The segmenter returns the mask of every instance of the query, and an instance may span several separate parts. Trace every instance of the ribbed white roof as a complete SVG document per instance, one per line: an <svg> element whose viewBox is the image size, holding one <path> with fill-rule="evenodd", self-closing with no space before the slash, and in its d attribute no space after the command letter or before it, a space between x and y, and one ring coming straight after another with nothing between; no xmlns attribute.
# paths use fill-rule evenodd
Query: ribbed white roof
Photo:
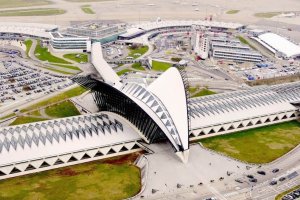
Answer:
<svg viewBox="0 0 300 200"><path fill-rule="evenodd" d="M287 111L296 110L296 108L290 103L300 101L300 82L296 82L294 83L284 84L272 86L260 87L234 92L207 96L196 98L191 100L190 109L191 123L192 129L195 129L233 122L256 117L279 113Z"/></svg>
<svg viewBox="0 0 300 200"><path fill-rule="evenodd" d="M283 37L273 33L266 33L259 35L258 38L263 41L263 42L277 51L282 53L286 55L287 57L300 56L300 46L295 44Z"/></svg>
<svg viewBox="0 0 300 200"><path fill-rule="evenodd" d="M60 119L52 120L9 127L0 128L0 166L12 163L53 156L99 147L107 146L126 142L139 140L141 138L136 131L121 118L114 114L105 112L106 113L101 113L84 115Z"/></svg>

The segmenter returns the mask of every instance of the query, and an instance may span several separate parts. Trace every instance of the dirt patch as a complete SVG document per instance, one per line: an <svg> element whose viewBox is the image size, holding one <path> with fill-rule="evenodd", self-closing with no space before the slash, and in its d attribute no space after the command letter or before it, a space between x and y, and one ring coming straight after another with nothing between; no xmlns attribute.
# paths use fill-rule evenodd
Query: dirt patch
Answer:
<svg viewBox="0 0 300 200"><path fill-rule="evenodd" d="M102 161L102 163L111 164L119 165L122 164L129 163L133 163L138 157L144 153L142 150L141 152L137 152L130 154L125 155L112 158L107 159Z"/></svg>
<svg viewBox="0 0 300 200"><path fill-rule="evenodd" d="M57 175L62 176L77 176L75 175L79 174L70 168L66 168L59 170L57 173Z"/></svg>
<svg viewBox="0 0 300 200"><path fill-rule="evenodd" d="M273 150L277 149L292 148L295 146L291 144L287 144L275 143L268 143L270 144L265 144L271 149L275 149Z"/></svg>

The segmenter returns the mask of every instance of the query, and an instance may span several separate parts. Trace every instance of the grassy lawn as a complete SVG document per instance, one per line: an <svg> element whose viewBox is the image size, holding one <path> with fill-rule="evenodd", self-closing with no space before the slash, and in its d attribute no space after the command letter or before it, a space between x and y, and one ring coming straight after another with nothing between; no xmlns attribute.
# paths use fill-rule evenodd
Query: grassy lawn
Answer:
<svg viewBox="0 0 300 200"><path fill-rule="evenodd" d="M132 68L136 69L137 70L145 71L144 67L142 67L141 63L137 62L139 63L134 63L132 64Z"/></svg>
<svg viewBox="0 0 300 200"><path fill-rule="evenodd" d="M67 65L57 64L53 64L53 65L65 68L75 70L81 71L81 69L75 66Z"/></svg>
<svg viewBox="0 0 300 200"><path fill-rule="evenodd" d="M46 114L52 117L59 118L68 117L73 116L80 115L80 113L77 109L73 104L73 103L69 101L65 101L65 102L60 103L46 108L45 110Z"/></svg>
<svg viewBox="0 0 300 200"><path fill-rule="evenodd" d="M128 56L131 57L133 57L135 59L139 57L147 52L149 48L148 46L140 46L142 47L134 48L130 47L128 48L130 52L129 52ZM142 54L140 55L133 55L135 54Z"/></svg>
<svg viewBox="0 0 300 200"><path fill-rule="evenodd" d="M237 37L240 41L241 43L247 45L251 47L251 48L256 50L256 49L252 44L251 45L247 39L241 36L237 36Z"/></svg>
<svg viewBox="0 0 300 200"><path fill-rule="evenodd" d="M138 193L141 187L140 174L140 169L132 164L133 162L133 158L136 158L136 154L133 154L115 158L97 161L46 171L30 175L22 176L0 181L0 199L11 200L17 200L21 199L32 200L60 200L58 199L71 200L78 199L83 200L90 199L115 200L126 199Z"/></svg>
<svg viewBox="0 0 300 200"><path fill-rule="evenodd" d="M229 10L225 13L228 14L236 14L241 10Z"/></svg>
<svg viewBox="0 0 300 200"><path fill-rule="evenodd" d="M118 72L117 71L117 75L121 76L122 75L128 72L129 72L133 71L129 69L124 69L122 70Z"/></svg>
<svg viewBox="0 0 300 200"><path fill-rule="evenodd" d="M26 53L29 58L29 52L31 48L33 42L31 41L33 40L28 40L24 41L24 43L26 47Z"/></svg>
<svg viewBox="0 0 300 200"><path fill-rule="evenodd" d="M88 56L87 54L79 53L70 53L72 54L67 54L63 55L63 57L74 61L78 63L84 62L84 63L88 62Z"/></svg>
<svg viewBox="0 0 300 200"><path fill-rule="evenodd" d="M206 147L216 151L221 152L227 155L235 158L240 160L252 163L268 163L282 156L291 150L295 147L300 143L300 123L296 121L293 121L267 126L239 132L231 134L222 135L214 137L203 139L199 141Z"/></svg>
<svg viewBox="0 0 300 200"><path fill-rule="evenodd" d="M189 90L190 94L195 93L198 89L198 87L189 87Z"/></svg>
<svg viewBox="0 0 300 200"><path fill-rule="evenodd" d="M283 197L288 194L298 189L300 189L300 185L296 186L282 193L277 195L275 198L275 200L282 200Z"/></svg>
<svg viewBox="0 0 300 200"><path fill-rule="evenodd" d="M260 18L272 18L273 17L281 14L281 12L266 12L264 13L257 13L253 15Z"/></svg>
<svg viewBox="0 0 300 200"><path fill-rule="evenodd" d="M37 58L42 61L46 61L54 63L68 64L72 64L69 62L68 62L61 58L54 56L49 52L47 47L42 47L41 45L41 41L37 41L37 45L35 50L34 53Z"/></svg>
<svg viewBox="0 0 300 200"><path fill-rule="evenodd" d="M75 88L74 88L63 93L57 95L48 99L38 103L32 106L26 108L20 111L23 112L29 111L31 110L51 104L55 103L59 101L65 100L73 97L78 96L87 91L86 89L80 86Z"/></svg>
<svg viewBox="0 0 300 200"><path fill-rule="evenodd" d="M63 14L67 11L61 9L51 8L37 8L35 9L26 9L10 10L0 11L0 16L42 16L59 15Z"/></svg>
<svg viewBox="0 0 300 200"><path fill-rule="evenodd" d="M210 90L206 89L202 89L202 90L190 96L193 97L191 98L205 96L209 95L216 94L216 93Z"/></svg>
<svg viewBox="0 0 300 200"><path fill-rule="evenodd" d="M90 6L91 5L84 5L80 7L82 8L81 9L84 13L89 14L95 14L95 13Z"/></svg>
<svg viewBox="0 0 300 200"><path fill-rule="evenodd" d="M10 113L12 114L9 114L5 116L0 118L0 120L2 120L12 117L16 115L15 113Z"/></svg>
<svg viewBox="0 0 300 200"><path fill-rule="evenodd" d="M67 72L65 71L59 70L49 67L44 67L47 69L51 71L57 72L62 74L69 75L73 75L74 73Z"/></svg>
<svg viewBox="0 0 300 200"><path fill-rule="evenodd" d="M19 7L36 6L52 4L52 2L48 0L0 0L0 8L8 8Z"/></svg>
<svg viewBox="0 0 300 200"><path fill-rule="evenodd" d="M159 71L165 71L171 67L172 65L171 63L161 62L153 60L152 63L152 70Z"/></svg>
<svg viewBox="0 0 300 200"><path fill-rule="evenodd" d="M29 123L43 121L48 120L46 119L41 118L29 117L24 116L20 117L17 117L9 126L24 124Z"/></svg>

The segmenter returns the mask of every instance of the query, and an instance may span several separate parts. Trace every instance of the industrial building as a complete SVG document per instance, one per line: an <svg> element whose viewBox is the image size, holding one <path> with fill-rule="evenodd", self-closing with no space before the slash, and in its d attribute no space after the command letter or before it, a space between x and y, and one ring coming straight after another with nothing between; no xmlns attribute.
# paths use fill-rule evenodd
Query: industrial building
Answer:
<svg viewBox="0 0 300 200"><path fill-rule="evenodd" d="M65 36L58 32L51 32L50 35L50 42L51 46L54 51L62 51L81 52L90 52L91 48L91 41L89 37L71 37Z"/></svg>
<svg viewBox="0 0 300 200"><path fill-rule="evenodd" d="M273 53L277 57L285 59L299 59L300 57L300 46L279 35L269 32L258 35L257 37L252 38L256 40L267 49Z"/></svg>
<svg viewBox="0 0 300 200"><path fill-rule="evenodd" d="M213 38L210 43L211 49L211 55L213 58L220 59L231 60L239 62L260 62L264 59L263 58L261 54L255 51L254 51L249 47L241 44L239 41L235 40L230 40L219 38L221 39Z"/></svg>
<svg viewBox="0 0 300 200"><path fill-rule="evenodd" d="M66 29L66 34L77 36L81 36L88 37L93 41L101 42L103 44L117 40L118 36L125 33L126 31L126 25L123 23L119 23L112 21L89 21L91 22L86 22L74 24Z"/></svg>

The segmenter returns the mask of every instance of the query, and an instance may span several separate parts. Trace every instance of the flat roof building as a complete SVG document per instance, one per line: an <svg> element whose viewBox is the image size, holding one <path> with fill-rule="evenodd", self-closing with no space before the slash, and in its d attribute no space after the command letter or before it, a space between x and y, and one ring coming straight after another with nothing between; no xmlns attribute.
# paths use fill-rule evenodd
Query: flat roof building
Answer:
<svg viewBox="0 0 300 200"><path fill-rule="evenodd" d="M91 41L89 37L73 37L65 36L58 32L51 32L50 35L50 44L54 51L62 51L81 52L90 52L91 48Z"/></svg>
<svg viewBox="0 0 300 200"><path fill-rule="evenodd" d="M273 33L268 32L270 33L265 33L261 34L257 37L257 41L261 43L264 46L278 57L284 58L285 59L294 58L299 59L300 57L300 46L294 43L283 37Z"/></svg>

